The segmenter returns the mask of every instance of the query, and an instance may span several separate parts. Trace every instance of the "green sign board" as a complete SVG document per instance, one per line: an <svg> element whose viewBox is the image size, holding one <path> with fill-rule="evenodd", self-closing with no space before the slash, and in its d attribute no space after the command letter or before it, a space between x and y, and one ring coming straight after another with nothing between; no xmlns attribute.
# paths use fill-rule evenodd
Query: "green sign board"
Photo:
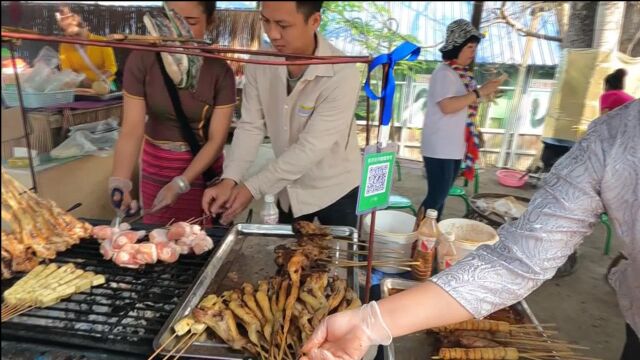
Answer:
<svg viewBox="0 0 640 360"><path fill-rule="evenodd" d="M389 198L393 176L393 167L396 155L395 152L372 152L370 153L365 153L363 164L362 178L359 192L357 209L356 214L361 215L366 214L372 211L386 208L389 202Z"/></svg>

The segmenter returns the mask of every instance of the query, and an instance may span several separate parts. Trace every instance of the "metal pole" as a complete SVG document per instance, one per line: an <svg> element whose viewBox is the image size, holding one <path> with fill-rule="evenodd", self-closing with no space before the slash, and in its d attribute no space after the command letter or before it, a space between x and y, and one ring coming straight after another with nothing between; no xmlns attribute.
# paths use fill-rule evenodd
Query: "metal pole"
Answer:
<svg viewBox="0 0 640 360"><path fill-rule="evenodd" d="M371 285L372 266L373 256L374 233L376 218L376 211L374 210L371 214L371 222L370 226L368 243L369 245L368 249L367 266L367 272L365 290L365 294L364 303L368 303L369 301Z"/></svg>
<svg viewBox="0 0 640 360"><path fill-rule="evenodd" d="M369 232L367 266L367 271L365 289L365 297L364 302L368 304L370 295L371 283L372 267L374 243L375 222L376 216L376 211L374 210L371 214L371 222ZM391 106L394 104L386 104L383 97L380 101L379 112L378 135L379 137L383 116L385 106ZM386 88L387 76L390 66L387 64L383 64L383 75L381 81L381 89ZM377 152L381 152L380 143L378 143L376 149Z"/></svg>
<svg viewBox="0 0 640 360"><path fill-rule="evenodd" d="M370 125L370 99L367 95L366 100L366 146L370 146L370 130L371 132Z"/></svg>
<svg viewBox="0 0 640 360"><path fill-rule="evenodd" d="M523 107L522 101L524 93L528 93L528 89L524 89L527 82L528 65L533 46L536 39L532 37L526 37L523 55L519 68L517 82L514 93L513 102L515 111L511 111L510 121L509 122L512 127L511 129L510 142L506 142L509 147L509 155L501 165L505 165L510 168L515 167L514 160L515 160L521 123ZM532 13L532 18L529 29L535 32L540 21L540 13L536 11Z"/></svg>
<svg viewBox="0 0 640 360"><path fill-rule="evenodd" d="M16 88L20 106L22 120L26 143L27 149L29 166L32 179L32 188L34 193L37 193L37 184L33 160L31 150L31 143L29 133L29 127L27 123L27 119L24 104L21 88L20 81L17 69L15 54L14 41L10 39L9 44L11 57L14 74L16 81Z"/></svg>

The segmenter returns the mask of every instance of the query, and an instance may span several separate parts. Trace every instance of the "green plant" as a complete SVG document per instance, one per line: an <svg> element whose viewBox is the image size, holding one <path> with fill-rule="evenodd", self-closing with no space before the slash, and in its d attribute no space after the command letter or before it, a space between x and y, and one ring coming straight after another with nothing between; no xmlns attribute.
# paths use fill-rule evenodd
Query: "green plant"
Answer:
<svg viewBox="0 0 640 360"><path fill-rule="evenodd" d="M397 21L393 18L389 8L380 2L336 1L329 1L324 3L323 10L323 21L320 27L320 33L327 35L334 34L349 35L351 42L356 46L372 56L390 52L403 42L408 41L419 45L418 39L410 34L402 34L397 31ZM394 73L398 81L417 73L427 73L430 64L422 61L410 62L403 61L396 64Z"/></svg>

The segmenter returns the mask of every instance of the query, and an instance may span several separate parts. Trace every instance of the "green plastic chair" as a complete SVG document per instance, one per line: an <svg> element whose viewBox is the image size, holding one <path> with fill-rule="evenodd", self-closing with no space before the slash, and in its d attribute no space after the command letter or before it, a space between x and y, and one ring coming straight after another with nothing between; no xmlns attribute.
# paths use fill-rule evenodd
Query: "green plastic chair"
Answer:
<svg viewBox="0 0 640 360"><path fill-rule="evenodd" d="M474 167L475 167L474 180L474 195L478 194L479 190L479 181L480 181L479 177L479 173L480 167L478 163L476 163ZM464 178L464 187L468 187L468 183L469 183L468 179ZM465 165L461 164L461 169L463 169Z"/></svg>
<svg viewBox="0 0 640 360"><path fill-rule="evenodd" d="M401 181L402 179L401 168L400 164L398 160L398 158L397 157L395 161L397 176L398 174L398 181Z"/></svg>
<svg viewBox="0 0 640 360"><path fill-rule="evenodd" d="M466 213L465 211L465 216L470 213L471 209L471 204L469 199L464 188L459 186L453 186L450 190L448 194L448 196L450 196L462 198L465 203Z"/></svg>
<svg viewBox="0 0 640 360"><path fill-rule="evenodd" d="M605 226L606 230L606 237L604 251L604 255L609 255L610 253L611 241L612 235L612 231L607 212L600 215L600 222Z"/></svg>
<svg viewBox="0 0 640 360"><path fill-rule="evenodd" d="M416 216L417 212L410 199L406 197L399 195L395 194L391 194L389 200L389 204L386 209L410 209L414 216Z"/></svg>

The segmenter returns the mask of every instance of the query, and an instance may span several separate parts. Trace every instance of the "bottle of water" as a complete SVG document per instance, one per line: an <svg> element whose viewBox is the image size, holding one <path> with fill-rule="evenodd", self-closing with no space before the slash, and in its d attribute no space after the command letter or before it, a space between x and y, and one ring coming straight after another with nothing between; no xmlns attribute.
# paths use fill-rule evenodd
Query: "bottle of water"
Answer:
<svg viewBox="0 0 640 360"><path fill-rule="evenodd" d="M270 194L264 196L264 205L261 213L262 219L262 224L274 224L272 225L278 224L279 220L279 214L278 209L275 203L275 196Z"/></svg>

